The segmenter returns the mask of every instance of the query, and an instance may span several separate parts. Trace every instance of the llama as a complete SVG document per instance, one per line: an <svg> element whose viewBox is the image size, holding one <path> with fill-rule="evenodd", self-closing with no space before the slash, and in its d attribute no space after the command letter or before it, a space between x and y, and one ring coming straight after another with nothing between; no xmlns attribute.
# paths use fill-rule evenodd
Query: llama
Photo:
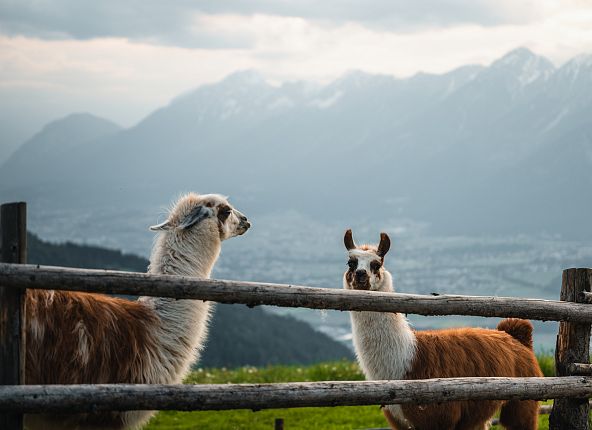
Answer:
<svg viewBox="0 0 592 430"><path fill-rule="evenodd" d="M26 384L132 383L145 384L179 384L189 370L190 364L197 359L206 339L211 303L199 300L179 300L168 298L142 297L135 302L99 294L77 293L58 291L28 290L26 299L27 329ZM220 252L222 241L245 233L251 227L246 217L228 203L227 199L219 195L201 195L190 193L180 198L171 210L166 221L150 229L159 232L154 244L150 260L149 273L191 276L208 279ZM152 416L152 411L114 412L95 413L57 416L53 415L25 415L25 424L28 429L116 429L140 428Z"/></svg>
<svg viewBox="0 0 592 430"><path fill-rule="evenodd" d="M496 330L475 328L463 328L428 331L413 331L404 315L397 313L351 312L353 341L358 361L367 379L371 380L444 378L478 376L519 377L536 377L543 376L532 349L532 326L529 321L517 319L506 319L501 321ZM500 423L508 430L536 430L538 417L538 402L529 400L523 401L507 401L462 401L423 405L388 405L382 409L389 424L395 430L411 429L420 430L465 430L486 429L492 416L501 407ZM346 230L344 241L349 257L347 270L343 280L345 289L394 292L392 276L384 267L384 258L390 247L390 238L383 232L378 247L368 245L356 246L350 230Z"/></svg>

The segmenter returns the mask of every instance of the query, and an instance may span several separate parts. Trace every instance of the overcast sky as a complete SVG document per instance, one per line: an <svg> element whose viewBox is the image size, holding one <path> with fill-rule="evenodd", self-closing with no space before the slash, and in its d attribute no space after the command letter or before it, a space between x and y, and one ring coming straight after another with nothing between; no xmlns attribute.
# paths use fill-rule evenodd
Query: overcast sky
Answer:
<svg viewBox="0 0 592 430"><path fill-rule="evenodd" d="M216 81L235 70L256 69L272 82L301 79L326 82L352 69L404 77L420 71L440 73L468 63L487 64L515 47L524 46L547 57L557 65L580 53L592 53L592 0L339 0L179 1L135 0L0 0L0 110L3 144L8 145L32 133L43 123L75 111L86 111L115 121L124 126L131 126L154 109L167 103L178 94L205 83Z"/></svg>

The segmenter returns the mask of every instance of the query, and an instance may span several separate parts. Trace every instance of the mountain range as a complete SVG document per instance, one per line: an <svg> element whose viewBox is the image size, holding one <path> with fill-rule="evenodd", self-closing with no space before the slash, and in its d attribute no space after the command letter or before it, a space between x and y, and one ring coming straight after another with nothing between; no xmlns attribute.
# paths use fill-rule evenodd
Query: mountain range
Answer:
<svg viewBox="0 0 592 430"><path fill-rule="evenodd" d="M213 191L230 195L235 203L252 218L292 210L312 219L350 224L355 220L413 219L441 234L530 234L549 233L571 238L592 237L587 221L592 210L592 55L577 56L560 67L524 48L517 48L486 67L470 65L439 75L421 73L406 79L353 71L326 85L295 81L272 86L255 71L238 72L219 82L184 93L127 130L107 120L79 113L53 122L18 148L0 167L0 200L27 200L37 215L33 222L40 227L45 223L61 224L65 221L42 217L59 210L86 214L86 224L94 225L104 208L153 214L182 190Z"/></svg>

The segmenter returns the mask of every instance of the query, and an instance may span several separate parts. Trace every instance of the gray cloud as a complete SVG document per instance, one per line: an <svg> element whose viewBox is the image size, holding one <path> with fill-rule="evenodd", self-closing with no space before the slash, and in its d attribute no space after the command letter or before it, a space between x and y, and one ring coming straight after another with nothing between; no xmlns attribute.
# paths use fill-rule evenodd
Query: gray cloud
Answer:
<svg viewBox="0 0 592 430"><path fill-rule="evenodd" d="M12 35L23 35L51 39L79 39L83 40L104 37L119 37L177 46L196 48L242 48L249 47L253 41L243 36L216 34L195 27L192 20L195 12L200 12L194 2L182 0L169 2L154 0L137 0L123 1L103 0L99 1L71 0L54 0L42 2L31 0L0 0L0 32Z"/></svg>
<svg viewBox="0 0 592 430"><path fill-rule="evenodd" d="M402 31L410 31L417 28L434 27L442 27L469 23L487 26L528 21L532 15L529 6L519 7L521 16L509 14L500 6L501 2L493 0L329 0L322 1L314 0L258 0L245 2L240 0L227 0L215 2L200 2L201 11L211 13L265 13L286 16L292 16L336 22L359 22L369 26L377 26L381 28Z"/></svg>
<svg viewBox="0 0 592 430"><path fill-rule="evenodd" d="M263 14L300 17L335 24L354 21L370 27L393 31L414 31L429 27L444 27L469 23L487 26L528 20L532 14L527 8L510 15L495 0L424 0L407 1L399 0L292 0L265 0L243 1L238 0L198 1L180 0L169 2L156 0L102 1L68 0L37 1L33 0L0 0L0 32L12 35L22 35L54 39L68 38L87 39L102 37L122 37L184 47L217 48L247 48L254 42L246 35L229 35L209 32L195 27L192 19L195 13L214 14L228 13L246 15L259 13Z"/></svg>

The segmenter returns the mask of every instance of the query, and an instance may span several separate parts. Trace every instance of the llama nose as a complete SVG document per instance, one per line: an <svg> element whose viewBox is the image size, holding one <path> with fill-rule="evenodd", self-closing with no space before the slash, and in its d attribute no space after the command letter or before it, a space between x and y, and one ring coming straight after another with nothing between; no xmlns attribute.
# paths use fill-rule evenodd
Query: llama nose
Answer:
<svg viewBox="0 0 592 430"><path fill-rule="evenodd" d="M362 281L366 279L367 277L367 272L364 270L357 270L355 274L357 280L361 280Z"/></svg>
<svg viewBox="0 0 592 430"><path fill-rule="evenodd" d="M241 216L240 219L240 224L243 228L248 229L251 227L251 223L248 221L247 217L243 216Z"/></svg>

